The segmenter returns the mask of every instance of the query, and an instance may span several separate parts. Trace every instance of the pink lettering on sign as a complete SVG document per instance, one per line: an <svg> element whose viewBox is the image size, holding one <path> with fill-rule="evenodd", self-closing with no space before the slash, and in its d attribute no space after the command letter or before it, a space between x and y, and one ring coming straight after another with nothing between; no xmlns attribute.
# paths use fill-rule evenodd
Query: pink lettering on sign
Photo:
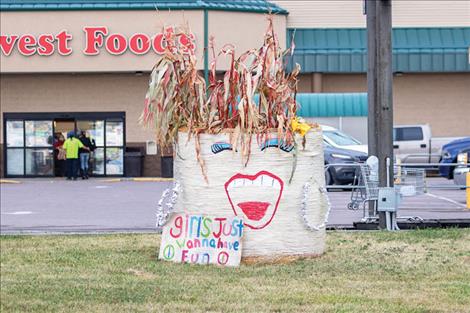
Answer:
<svg viewBox="0 0 470 313"><path fill-rule="evenodd" d="M178 45L188 52L195 50L195 38L194 34L176 34L172 27L166 28L162 33L158 33L152 36L142 33L136 33L130 36L119 33L111 33L107 26L86 26L83 27L84 43L82 54L90 56L98 55L105 52L112 55L121 55L127 52L137 55L146 55L151 49L157 54L164 54L166 50ZM49 56L57 53L63 56L70 55L73 51L70 44L73 38L72 34L64 29L56 34L47 33L38 35L30 34L16 35L18 34L4 35L0 35L0 50L3 55L8 56L15 52L25 56L39 55L40 56Z"/></svg>
<svg viewBox="0 0 470 313"><path fill-rule="evenodd" d="M164 260L184 263L205 264L214 264L226 266L236 266L240 263L241 255L241 239L243 235L244 224L242 219L234 216L226 217L210 217L198 214L175 214L165 226L162 233L162 241L160 247L159 258Z"/></svg>

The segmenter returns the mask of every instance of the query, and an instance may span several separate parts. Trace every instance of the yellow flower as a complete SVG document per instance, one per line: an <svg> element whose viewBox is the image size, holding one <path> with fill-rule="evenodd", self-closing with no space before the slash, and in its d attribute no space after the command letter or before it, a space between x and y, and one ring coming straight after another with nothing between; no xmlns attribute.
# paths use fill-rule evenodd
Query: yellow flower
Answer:
<svg viewBox="0 0 470 313"><path fill-rule="evenodd" d="M300 117L296 117L291 120L291 126L293 131L298 133L302 136L306 136L305 135L311 128L311 126L310 126L301 119L298 118Z"/></svg>

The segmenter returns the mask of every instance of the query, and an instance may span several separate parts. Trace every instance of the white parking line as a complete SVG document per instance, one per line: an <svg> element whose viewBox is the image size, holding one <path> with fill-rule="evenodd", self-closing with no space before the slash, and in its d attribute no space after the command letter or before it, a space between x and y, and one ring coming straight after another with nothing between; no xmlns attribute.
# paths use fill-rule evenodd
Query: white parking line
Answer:
<svg viewBox="0 0 470 313"><path fill-rule="evenodd" d="M14 212L1 212L1 214L14 215L26 215L33 214L33 212L29 211L18 211Z"/></svg>
<svg viewBox="0 0 470 313"><path fill-rule="evenodd" d="M451 199L444 197L435 195L430 193L427 193L425 194L431 197L435 198L452 203L460 207L465 208L466 208L466 205L463 204Z"/></svg>

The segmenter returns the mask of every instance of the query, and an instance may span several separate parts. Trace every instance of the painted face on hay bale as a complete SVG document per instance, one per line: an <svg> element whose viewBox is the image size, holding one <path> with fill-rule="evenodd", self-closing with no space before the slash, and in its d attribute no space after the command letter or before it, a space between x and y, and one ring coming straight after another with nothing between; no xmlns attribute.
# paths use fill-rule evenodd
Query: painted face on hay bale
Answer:
<svg viewBox="0 0 470 313"><path fill-rule="evenodd" d="M295 98L300 67L295 63L290 73L286 73L284 63L288 53L293 54L293 47L283 52L274 31L273 16L267 16L268 23L261 48L248 50L236 57L234 45L224 45L217 54L214 40L210 39L211 65L207 81L198 73L195 54L178 46L168 45L165 56L158 61L152 71L141 120L143 125L153 125L158 145L164 147L175 143L176 156L174 162L175 178L182 190L174 206L175 212L226 217L235 215L243 219L245 226L243 256L309 254L321 254L324 248L324 223L326 210L320 189L324 184L323 157L321 131L318 127L308 131L310 126L302 122L296 115L297 104ZM220 55L229 58L231 65L221 80L217 78L217 59ZM297 145L290 144L294 135ZM308 230L315 229L316 234Z"/></svg>
<svg viewBox="0 0 470 313"><path fill-rule="evenodd" d="M301 145L302 139L299 134L295 140L300 143L297 150L291 145L279 143L276 133L266 140L260 142L253 138L251 145L250 159L245 167L240 152L230 144L230 133L223 133L215 135L200 134L200 154L205 163L208 183L205 182L197 160L194 140L187 141L187 133L180 133L175 160L175 179L181 184L182 193L175 207L178 212L197 213L214 216L237 216L242 218L246 227L244 237L244 256L273 254L271 248L276 247L278 254L322 254L324 229L315 234L306 228L300 212L304 196L303 189L307 182L317 187L324 186L322 141L320 130L312 130L306 135L305 148ZM320 225L325 219L326 208L320 205L321 194L318 188L312 188L307 213L313 224ZM289 184L294 164L294 152L298 155L292 180ZM320 237L316 249L311 245L315 242L312 237Z"/></svg>

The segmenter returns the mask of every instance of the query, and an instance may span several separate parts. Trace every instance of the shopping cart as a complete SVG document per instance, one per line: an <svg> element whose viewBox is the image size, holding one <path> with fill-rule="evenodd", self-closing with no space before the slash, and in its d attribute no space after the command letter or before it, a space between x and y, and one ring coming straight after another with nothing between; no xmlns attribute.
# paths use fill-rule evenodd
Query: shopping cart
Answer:
<svg viewBox="0 0 470 313"><path fill-rule="evenodd" d="M410 168L398 166L394 166L394 178L395 186L402 197L411 196L421 195L426 192L425 177L425 168Z"/></svg>
<svg viewBox="0 0 470 313"><path fill-rule="evenodd" d="M370 217L367 210L369 201L376 200L378 199L378 189L379 183L378 172L372 171L368 164L361 164L359 173L356 174L354 181L354 185L358 187L352 189L351 197L351 201L347 204L348 209L353 210L357 210L362 207L363 211L363 215L365 219Z"/></svg>
<svg viewBox="0 0 470 313"><path fill-rule="evenodd" d="M348 209L353 210L363 209L363 221L370 221L377 218L376 206L374 203L378 200L379 186L379 182L378 173L370 170L372 169L366 164L360 164L360 171L355 178L354 183L357 187L352 189L351 200L347 205ZM426 193L425 176L425 170L420 168L402 168L399 166L394 166L394 179L396 192L402 197L420 195ZM423 221L419 216L403 216L399 218L402 219L417 221ZM374 209L371 213L368 207L372 203Z"/></svg>

